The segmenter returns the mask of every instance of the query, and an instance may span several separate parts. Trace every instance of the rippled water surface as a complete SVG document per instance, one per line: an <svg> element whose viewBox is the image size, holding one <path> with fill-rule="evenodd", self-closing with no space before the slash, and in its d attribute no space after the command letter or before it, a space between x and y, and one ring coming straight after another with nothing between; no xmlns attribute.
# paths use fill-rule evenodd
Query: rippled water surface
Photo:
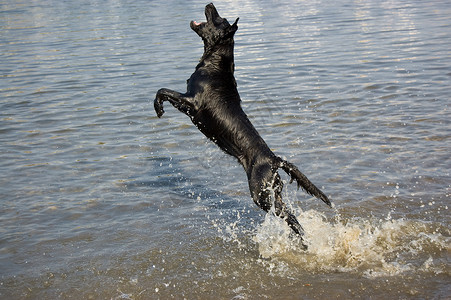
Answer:
<svg viewBox="0 0 451 300"><path fill-rule="evenodd" d="M294 163L334 201L333 210L286 183L284 199L294 209L306 231L309 251L301 251L283 221L258 209L250 198L245 173L235 160L220 151L191 124L189 119L167 104L165 116L158 120L151 105L157 89L164 87L185 92L186 82L202 53L202 42L189 27L190 20L204 21L204 1L0 1L0 298L5 299L219 299L292 299L409 298L446 299L451 297L450 239L451 129L449 106L451 91L451 5L449 1L223 1L215 3L220 14L230 20L240 17L235 50L236 76L244 110L275 153Z"/></svg>

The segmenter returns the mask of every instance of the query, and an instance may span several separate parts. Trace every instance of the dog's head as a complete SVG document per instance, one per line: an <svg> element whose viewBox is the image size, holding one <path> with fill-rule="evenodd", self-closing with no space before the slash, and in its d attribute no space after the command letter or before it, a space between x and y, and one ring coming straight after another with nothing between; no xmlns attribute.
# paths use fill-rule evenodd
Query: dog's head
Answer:
<svg viewBox="0 0 451 300"><path fill-rule="evenodd" d="M221 18L212 2L205 7L205 13L207 22L197 23L199 22L191 21L190 26L203 40L206 48L211 48L216 45L220 44L229 43L233 43L233 37L238 28L237 23L239 19L238 17L232 25L225 18Z"/></svg>

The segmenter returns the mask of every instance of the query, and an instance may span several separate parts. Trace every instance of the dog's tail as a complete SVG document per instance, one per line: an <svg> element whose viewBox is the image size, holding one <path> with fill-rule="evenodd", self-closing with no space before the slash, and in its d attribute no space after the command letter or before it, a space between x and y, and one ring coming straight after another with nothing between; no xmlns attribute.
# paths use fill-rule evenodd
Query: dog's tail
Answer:
<svg viewBox="0 0 451 300"><path fill-rule="evenodd" d="M298 188L300 187L309 194L321 200L329 206L332 207L331 203L327 196L308 179L296 166L291 163L284 160L278 157L278 167L283 169L291 178L290 184L295 180L296 180Z"/></svg>

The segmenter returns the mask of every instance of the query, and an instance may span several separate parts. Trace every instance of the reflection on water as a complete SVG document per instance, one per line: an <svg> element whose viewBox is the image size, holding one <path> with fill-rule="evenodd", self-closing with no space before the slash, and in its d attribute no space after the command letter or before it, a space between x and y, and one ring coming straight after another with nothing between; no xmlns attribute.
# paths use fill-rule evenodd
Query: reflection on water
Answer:
<svg viewBox="0 0 451 300"><path fill-rule="evenodd" d="M113 299L224 298L228 299L281 298L343 299L380 297L444 299L450 296L450 266L449 195L451 170L449 105L451 66L449 31L451 6L448 2L359 1L339 3L319 1L229 1L215 3L220 14L230 19L240 17L235 53L237 82L245 111L274 152L298 165L302 171L328 194L336 206L332 210L287 183L284 198L297 214L306 231L309 251L301 251L284 221L258 210L250 199L244 169L200 134L187 117L168 105L163 119L156 118L151 101L161 86L182 91L202 52L202 43L189 28L190 20L204 21L204 2L140 1L39 1L10 1L0 4L0 109L0 140L0 299L48 298L109 298Z"/></svg>

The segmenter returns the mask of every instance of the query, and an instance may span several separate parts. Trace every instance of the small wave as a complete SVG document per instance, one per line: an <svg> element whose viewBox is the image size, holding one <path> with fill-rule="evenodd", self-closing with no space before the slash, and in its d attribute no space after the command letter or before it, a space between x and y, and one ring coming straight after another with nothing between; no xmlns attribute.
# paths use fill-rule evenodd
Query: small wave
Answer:
<svg viewBox="0 0 451 300"><path fill-rule="evenodd" d="M306 232L305 237L309 247L307 251L303 251L297 239L290 236L290 230L283 220L271 214L267 214L264 221L258 228L254 240L257 244L261 257L295 265L302 269L312 272L348 272L359 273L368 278L384 276L394 276L408 272L414 272L418 271L449 274L448 262L450 249L450 243L449 230L444 226L417 221L403 219L393 220L390 215L386 218L377 220L357 218L347 219L342 219L339 214L332 222L328 221L325 216L313 209L299 213L298 218L301 222Z"/></svg>

